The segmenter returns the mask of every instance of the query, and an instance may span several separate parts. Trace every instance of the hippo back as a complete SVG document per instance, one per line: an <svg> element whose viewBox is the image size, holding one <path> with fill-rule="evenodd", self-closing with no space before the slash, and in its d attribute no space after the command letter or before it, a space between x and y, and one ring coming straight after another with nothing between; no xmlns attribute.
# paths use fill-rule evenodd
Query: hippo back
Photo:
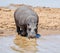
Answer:
<svg viewBox="0 0 60 53"><path fill-rule="evenodd" d="M37 19L37 14L30 8L26 6L21 6L17 9L16 10L14 14L14 17L17 23L20 23L17 25L22 25L27 24L27 19L31 19L28 17L33 16ZM33 17L33 19L34 19L34 18Z"/></svg>

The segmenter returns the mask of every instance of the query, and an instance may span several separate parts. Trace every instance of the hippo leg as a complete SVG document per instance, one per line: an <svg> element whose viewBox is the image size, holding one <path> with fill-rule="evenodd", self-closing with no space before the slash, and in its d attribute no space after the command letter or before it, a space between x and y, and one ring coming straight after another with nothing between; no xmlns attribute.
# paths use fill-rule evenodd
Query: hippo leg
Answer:
<svg viewBox="0 0 60 53"><path fill-rule="evenodd" d="M23 36L27 36L26 29L25 25L24 25L20 27L20 32L22 33L19 33Z"/></svg>
<svg viewBox="0 0 60 53"><path fill-rule="evenodd" d="M16 26L18 35L21 34L20 27L18 26Z"/></svg>

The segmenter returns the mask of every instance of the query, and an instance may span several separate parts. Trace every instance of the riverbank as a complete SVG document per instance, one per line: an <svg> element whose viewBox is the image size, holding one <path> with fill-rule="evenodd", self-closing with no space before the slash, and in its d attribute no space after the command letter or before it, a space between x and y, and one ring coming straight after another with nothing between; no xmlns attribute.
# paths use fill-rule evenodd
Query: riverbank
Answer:
<svg viewBox="0 0 60 53"><path fill-rule="evenodd" d="M55 34L60 34L60 9L58 8L52 8L40 7L36 7L28 6L31 8L38 14L39 18L38 29L38 33L42 35ZM7 35L12 35L16 34L16 29L14 19L14 13L15 9L11 9L11 5L10 8L6 7L0 7L0 36L4 35L2 36ZM20 6L21 5L14 5L16 6L12 5L12 7L16 7L16 8Z"/></svg>

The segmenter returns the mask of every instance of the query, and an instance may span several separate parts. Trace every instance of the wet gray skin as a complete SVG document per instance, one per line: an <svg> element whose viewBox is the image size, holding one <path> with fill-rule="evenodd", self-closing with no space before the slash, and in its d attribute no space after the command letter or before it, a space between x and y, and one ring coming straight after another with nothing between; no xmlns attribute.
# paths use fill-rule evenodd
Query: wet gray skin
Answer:
<svg viewBox="0 0 60 53"><path fill-rule="evenodd" d="M36 37L38 24L38 15L30 8L26 6L21 6L17 9L16 10L14 14L15 24L16 22L17 33L23 35L21 36L26 36L30 38L32 38Z"/></svg>

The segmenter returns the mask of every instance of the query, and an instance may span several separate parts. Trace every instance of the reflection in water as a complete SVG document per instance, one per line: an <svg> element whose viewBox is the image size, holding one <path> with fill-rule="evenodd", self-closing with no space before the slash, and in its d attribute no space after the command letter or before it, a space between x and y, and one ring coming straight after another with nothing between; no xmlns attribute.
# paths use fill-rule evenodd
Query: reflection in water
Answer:
<svg viewBox="0 0 60 53"><path fill-rule="evenodd" d="M0 37L0 53L60 53L60 35L56 35L46 36L42 36L38 39L29 39L31 40L27 39L29 38L23 37L16 35L16 37L10 36L4 37Z"/></svg>
<svg viewBox="0 0 60 53"><path fill-rule="evenodd" d="M36 45L37 47L36 40L37 39L29 39L25 37L20 37L22 36L17 35L14 41L14 43L19 47L12 47L14 50L19 51L23 53L35 53L37 50Z"/></svg>

